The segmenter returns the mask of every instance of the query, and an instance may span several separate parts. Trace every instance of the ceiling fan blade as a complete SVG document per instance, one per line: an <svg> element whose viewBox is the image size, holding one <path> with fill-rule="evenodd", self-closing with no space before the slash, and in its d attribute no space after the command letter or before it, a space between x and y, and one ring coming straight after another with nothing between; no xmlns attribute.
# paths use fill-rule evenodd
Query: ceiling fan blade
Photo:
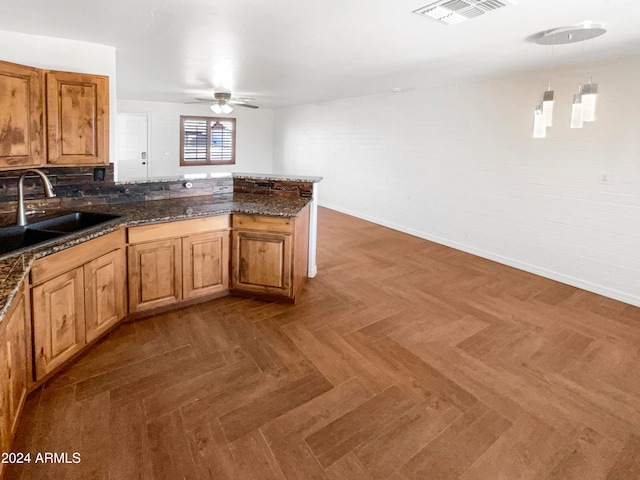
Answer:
<svg viewBox="0 0 640 480"><path fill-rule="evenodd" d="M241 102L231 101L229 103L234 106L246 107L247 108L258 109L259 107L255 105L245 103Z"/></svg>
<svg viewBox="0 0 640 480"><path fill-rule="evenodd" d="M254 109L260 108L256 105L251 104L241 101L232 99L228 99L224 99L229 105L244 107ZM195 101L183 102L186 104L193 104L206 103L213 104L218 103L222 99L212 98L194 98Z"/></svg>

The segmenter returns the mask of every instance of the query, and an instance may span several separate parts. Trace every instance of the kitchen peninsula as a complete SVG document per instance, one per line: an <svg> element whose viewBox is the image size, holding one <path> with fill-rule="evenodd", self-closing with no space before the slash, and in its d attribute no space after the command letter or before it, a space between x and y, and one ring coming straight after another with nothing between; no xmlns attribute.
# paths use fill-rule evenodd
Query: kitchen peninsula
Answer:
<svg viewBox="0 0 640 480"><path fill-rule="evenodd" d="M203 301L230 294L294 302L309 272L315 272L315 211L314 184L322 179L315 177L289 177L270 175L241 174L213 179L164 179L141 183L112 184L99 189L102 195L72 196L45 200L37 198L28 201L28 207L47 209L44 219L71 210L113 215L113 221L61 237L14 255L4 255L0 264L0 350L11 343L10 353L0 351L0 373L3 403L9 414L3 417L0 430L2 451L8 451L26 393L41 384L121 321L148 315L161 310ZM0 217L0 227L14 221L14 214L6 213ZM114 193L131 196L137 201L124 201ZM31 223L43 220L35 215ZM203 194L208 188L216 193Z"/></svg>

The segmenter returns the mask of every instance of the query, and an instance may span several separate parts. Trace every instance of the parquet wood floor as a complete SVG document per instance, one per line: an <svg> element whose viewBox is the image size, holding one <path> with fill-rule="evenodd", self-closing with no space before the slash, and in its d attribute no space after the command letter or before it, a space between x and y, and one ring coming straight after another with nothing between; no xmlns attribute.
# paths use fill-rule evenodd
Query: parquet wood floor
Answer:
<svg viewBox="0 0 640 480"><path fill-rule="evenodd" d="M77 361L29 397L13 450L27 452L80 452L81 463L73 465L31 464L8 469L6 480L65 479L208 479L391 480L640 479L640 309L630 306L322 208L319 213L319 274L306 287L296 306L229 297L120 326Z"/></svg>

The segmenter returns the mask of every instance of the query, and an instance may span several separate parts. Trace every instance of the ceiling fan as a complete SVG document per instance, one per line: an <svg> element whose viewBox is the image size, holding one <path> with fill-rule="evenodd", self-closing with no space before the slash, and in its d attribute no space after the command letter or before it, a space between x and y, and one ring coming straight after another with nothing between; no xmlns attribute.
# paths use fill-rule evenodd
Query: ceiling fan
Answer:
<svg viewBox="0 0 640 480"><path fill-rule="evenodd" d="M210 108L213 112L218 114L222 113L227 114L232 112L234 106L238 106L255 109L260 108L256 105L250 104L244 100L253 100L241 98L236 99L232 97L231 93L227 92L216 92L214 95L214 99L206 98L196 98L196 102L187 102L190 103L212 103Z"/></svg>

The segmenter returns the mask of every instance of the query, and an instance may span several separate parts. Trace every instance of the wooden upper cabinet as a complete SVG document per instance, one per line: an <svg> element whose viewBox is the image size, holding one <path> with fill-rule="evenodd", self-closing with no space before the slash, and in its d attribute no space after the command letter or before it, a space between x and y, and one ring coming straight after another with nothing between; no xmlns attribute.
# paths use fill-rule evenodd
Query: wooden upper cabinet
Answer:
<svg viewBox="0 0 640 480"><path fill-rule="evenodd" d="M86 165L109 164L109 78L104 76L65 72L50 71L46 73L48 164L60 165Z"/></svg>
<svg viewBox="0 0 640 480"><path fill-rule="evenodd" d="M42 71L31 67L0 61L0 169L16 169L41 165L44 161L43 107L42 84Z"/></svg>

